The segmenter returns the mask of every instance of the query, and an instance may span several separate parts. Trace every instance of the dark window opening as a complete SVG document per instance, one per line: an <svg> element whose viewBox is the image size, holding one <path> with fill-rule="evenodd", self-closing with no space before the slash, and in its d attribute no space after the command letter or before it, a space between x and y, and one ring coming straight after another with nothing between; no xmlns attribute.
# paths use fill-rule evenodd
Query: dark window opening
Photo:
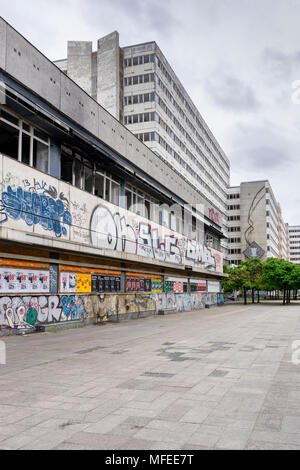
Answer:
<svg viewBox="0 0 300 470"><path fill-rule="evenodd" d="M12 127L4 122L0 122L0 152L8 156L17 160L18 158L18 150L19 134L19 130Z"/></svg>

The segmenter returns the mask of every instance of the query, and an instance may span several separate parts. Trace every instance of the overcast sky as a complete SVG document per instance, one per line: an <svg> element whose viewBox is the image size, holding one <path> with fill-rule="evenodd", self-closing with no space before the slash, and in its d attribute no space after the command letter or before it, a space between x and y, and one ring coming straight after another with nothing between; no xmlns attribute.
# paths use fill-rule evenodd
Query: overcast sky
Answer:
<svg viewBox="0 0 300 470"><path fill-rule="evenodd" d="M0 0L0 15L52 60L66 57L67 40L93 40L95 48L97 39L115 30L120 33L120 46L155 40L159 46L229 158L231 163L231 184L236 185L243 181L268 179L282 208L284 220L290 224L300 224L300 105L292 101L292 83L300 79L300 0L88 0Z"/></svg>

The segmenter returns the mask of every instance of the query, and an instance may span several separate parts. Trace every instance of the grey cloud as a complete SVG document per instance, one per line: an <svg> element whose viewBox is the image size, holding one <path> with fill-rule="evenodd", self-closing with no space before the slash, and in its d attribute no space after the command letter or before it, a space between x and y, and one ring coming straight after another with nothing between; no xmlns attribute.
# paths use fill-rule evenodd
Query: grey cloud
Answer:
<svg viewBox="0 0 300 470"><path fill-rule="evenodd" d="M223 76L216 73L214 77L208 80L206 85L206 89L215 104L227 111L238 112L249 112L256 111L260 106L251 87L240 80L233 76Z"/></svg>
<svg viewBox="0 0 300 470"><path fill-rule="evenodd" d="M266 145L262 146L258 146L254 148L244 148L242 152L237 152L237 154L233 155L233 159L240 163L240 166L245 167L251 168L256 171L261 171L261 170L266 172L266 179L268 173L272 170L280 168L286 158L286 152L271 145Z"/></svg>
<svg viewBox="0 0 300 470"><path fill-rule="evenodd" d="M262 53L262 70L266 73L270 75L275 79L279 79L288 77L291 75L294 58L292 54L288 55L276 49L270 48L266 48Z"/></svg>
<svg viewBox="0 0 300 470"><path fill-rule="evenodd" d="M82 13L86 21L94 27L99 23L103 29L103 19L107 18L110 24L115 21L115 26L113 29L117 30L121 33L122 30L133 37L138 34L140 42L144 41L143 36L155 33L160 34L173 30L176 25L177 21L170 7L170 1L166 0L162 2L159 0L152 0L151 2L138 0L130 0L125 2L124 0L115 0L111 3L110 1L106 0L99 2L99 0L89 0L83 4L84 6ZM102 16L102 21L98 21ZM151 40L156 40L154 36ZM85 7L88 3L88 8Z"/></svg>
<svg viewBox="0 0 300 470"><path fill-rule="evenodd" d="M288 163L293 164L293 155L295 155L295 143L287 139L284 132L279 128L275 128L271 123L263 122L256 126L246 125L236 125L231 129L232 143L232 148L230 155L232 165L244 170L254 171L263 178L267 178L270 173L282 170L283 166Z"/></svg>

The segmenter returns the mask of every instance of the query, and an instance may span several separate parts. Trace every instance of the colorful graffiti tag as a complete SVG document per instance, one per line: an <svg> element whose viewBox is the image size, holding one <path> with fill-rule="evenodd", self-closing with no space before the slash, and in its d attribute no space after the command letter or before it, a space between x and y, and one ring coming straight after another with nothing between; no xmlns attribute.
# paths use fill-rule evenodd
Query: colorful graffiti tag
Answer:
<svg viewBox="0 0 300 470"><path fill-rule="evenodd" d="M177 294L169 293L122 294L76 295L4 296L0 298L0 325L11 328L27 329L40 324L47 324L80 320L97 316L103 320L108 320L116 316L132 316L136 318L145 314L154 314L161 310L180 312L204 308L206 304L217 305L217 294L200 292Z"/></svg>
<svg viewBox="0 0 300 470"><path fill-rule="evenodd" d="M6 190L2 192L2 201L0 202L1 218L3 222L7 220L7 216L14 220L18 220L22 219L29 226L33 226L39 224L44 230L51 231L58 237L67 235L67 228L62 224L72 225L72 217L70 211L66 208L66 204L63 199L65 199L62 193L57 197L57 190L52 186L48 187L44 184L35 182L35 185L26 190L19 186L14 189L8 184ZM42 189L42 193L37 193L37 188ZM24 184L29 184L28 180L24 180Z"/></svg>
<svg viewBox="0 0 300 470"><path fill-rule="evenodd" d="M170 234L166 234L161 238L158 227L152 227L150 223L139 222L131 225L126 222L125 216L121 216L119 212L112 213L108 207L104 205L98 205L93 212L91 218L90 227L91 241L92 245L98 248L106 248L118 251L135 254L150 258L155 258L159 260L177 264L182 264L185 257L190 265L202 264L205 266L216 266L215 259L210 250L204 245L195 243L183 237L180 238Z"/></svg>
<svg viewBox="0 0 300 470"><path fill-rule="evenodd" d="M4 296L0 298L0 325L5 325L14 328L22 328L31 327L37 324L42 324L81 319L85 318L87 314L85 307L84 302L80 296L52 295L54 296L16 296L14 297Z"/></svg>

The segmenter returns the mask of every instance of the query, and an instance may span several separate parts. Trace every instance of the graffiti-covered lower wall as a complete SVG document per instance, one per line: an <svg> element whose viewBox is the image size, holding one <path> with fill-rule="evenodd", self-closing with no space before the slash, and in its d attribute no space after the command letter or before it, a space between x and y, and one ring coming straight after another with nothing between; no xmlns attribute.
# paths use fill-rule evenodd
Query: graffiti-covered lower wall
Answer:
<svg viewBox="0 0 300 470"><path fill-rule="evenodd" d="M96 318L107 321L114 320L117 316L121 319L131 317L135 318L148 314L154 314L162 310L178 312L194 310L204 308L206 304L213 305L219 303L218 294L214 293L199 292L195 293L184 293L180 294L168 293L103 294L95 295L56 295L26 296L0 296L0 326L11 328L25 328L56 323Z"/></svg>
<svg viewBox="0 0 300 470"><path fill-rule="evenodd" d="M52 241L63 247L65 242L69 248L77 249L79 243L86 249L95 249L99 255L109 250L116 255L125 253L143 258L148 262L152 260L169 263L179 266L187 265L209 270L213 272L223 273L223 253L202 243L198 243L171 229L136 214L134 210L127 210L71 185L36 170L13 159L0 154L0 230L5 234L8 229L10 240L21 240L28 243L33 240L36 245L51 245Z"/></svg>

